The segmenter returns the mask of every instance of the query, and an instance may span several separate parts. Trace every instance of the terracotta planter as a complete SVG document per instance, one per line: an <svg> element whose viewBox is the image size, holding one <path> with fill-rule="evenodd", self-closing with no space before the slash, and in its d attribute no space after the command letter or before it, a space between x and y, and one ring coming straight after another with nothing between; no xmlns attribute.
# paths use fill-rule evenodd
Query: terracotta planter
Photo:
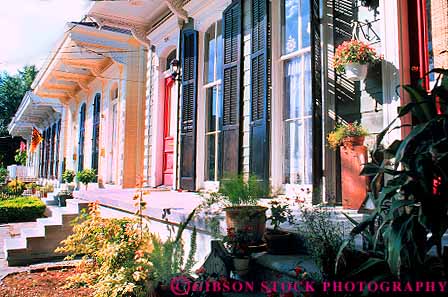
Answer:
<svg viewBox="0 0 448 297"><path fill-rule="evenodd" d="M233 260L234 268L234 272L240 276L244 276L248 274L249 270L249 263L250 261L249 257L236 258L236 256Z"/></svg>
<svg viewBox="0 0 448 297"><path fill-rule="evenodd" d="M345 75L349 80L354 81L360 81L365 79L367 75L368 69L368 64L350 63L349 63L344 66L345 71Z"/></svg>
<svg viewBox="0 0 448 297"><path fill-rule="evenodd" d="M365 136L348 136L350 137L345 137L342 141L344 147L348 148L352 148L356 146L363 146L365 138Z"/></svg>
<svg viewBox="0 0 448 297"><path fill-rule="evenodd" d="M227 228L233 228L234 232L245 232L249 240L248 244L257 244L262 242L262 239L265 232L266 212L267 208L260 206L237 206L233 207L228 207L223 210L226 212L226 220Z"/></svg>
<svg viewBox="0 0 448 297"><path fill-rule="evenodd" d="M362 167L367 161L367 148L363 145L355 145L351 144L351 146L343 146L340 148L341 168L342 199L343 209L350 209L359 210L366 197L368 189L369 181L367 177L358 175L362 171Z"/></svg>
<svg viewBox="0 0 448 297"><path fill-rule="evenodd" d="M277 230L276 231L268 229L265 234L264 237L267 243L268 253L276 255L281 255L294 254L295 252L296 244L295 246L294 236L289 232Z"/></svg>

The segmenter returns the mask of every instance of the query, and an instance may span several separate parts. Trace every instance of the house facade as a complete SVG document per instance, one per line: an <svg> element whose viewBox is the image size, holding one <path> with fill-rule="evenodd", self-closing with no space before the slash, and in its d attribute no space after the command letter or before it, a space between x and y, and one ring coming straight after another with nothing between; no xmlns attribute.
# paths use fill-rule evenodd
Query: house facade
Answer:
<svg viewBox="0 0 448 297"><path fill-rule="evenodd" d="M144 133L142 124L144 115L146 67L146 57L145 46L136 40L129 31L110 27L99 30L97 23L87 21L67 24L67 30L60 42L38 74L32 85L32 92L28 92L9 127L12 135L21 136L31 143L32 129L37 128L43 137L43 141L35 152L28 152L28 165L33 168L34 175L45 180L60 180L63 171L67 169L78 171L88 168L95 169L98 175L98 184L103 185L114 185L126 187L134 187L136 177L142 169L143 152L141 143Z"/></svg>
<svg viewBox="0 0 448 297"><path fill-rule="evenodd" d="M95 2L88 15L95 25L78 25L66 34L81 39L82 33L86 40L75 40L75 46L95 48L74 57L71 63L58 56L42 71L33 86L33 94L43 98L57 98L61 104L46 108L55 116L48 124L40 114L33 123L39 124L45 139L40 151L31 159L39 175L45 177L57 176L64 169L98 168L99 182L127 187L134 187L136 175L142 175L148 187L162 186L192 191L217 189L220 179L233 174L251 175L269 184L273 192L294 196L302 195L309 202L341 202L341 162L339 156L326 145L326 135L339 123L358 121L369 130L366 145L371 147L375 136L397 116L398 107L409 100L397 85L415 82L433 67L447 67L446 43L448 39L447 0L373 0L369 1L353 0L286 0L166 1L132 0ZM343 42L354 38L370 43L383 57L382 61L370 66L367 78L360 82L353 82L334 71L334 50ZM99 55L96 66L89 64L89 77L79 73L91 55ZM66 92L52 86L54 79L77 85ZM405 127L386 135L389 142L404 136L407 132ZM71 80L62 78L60 66L69 69ZM30 130L13 129L12 133L25 136ZM52 154L51 146L61 143L59 152ZM16 126L23 121L18 110ZM411 119L402 119L402 124L411 123ZM430 86L431 75L425 83ZM113 56L121 54L122 60Z"/></svg>

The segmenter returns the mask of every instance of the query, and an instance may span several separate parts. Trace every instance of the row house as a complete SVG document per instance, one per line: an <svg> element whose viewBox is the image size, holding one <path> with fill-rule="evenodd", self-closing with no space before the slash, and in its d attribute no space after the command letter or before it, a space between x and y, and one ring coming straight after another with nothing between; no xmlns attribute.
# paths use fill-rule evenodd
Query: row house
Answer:
<svg viewBox="0 0 448 297"><path fill-rule="evenodd" d="M396 117L398 107L407 101L406 95L396 86L418 81L430 68L447 66L448 16L447 0L220 0L163 0L96 1L88 13L88 22L72 23L60 46L34 83L31 98L43 98L42 112L34 115L30 108L16 115L12 132L29 138L31 124L22 129L29 116L33 118L46 139L34 158L37 175L57 178L63 168L96 168L101 185L115 184L124 187L134 187L136 175L143 175L148 187L162 186L192 191L217 189L220 179L233 174L252 175L269 184L274 192L290 195L304 194L309 202L341 202L341 161L338 155L327 146L325 138L338 122L358 121L370 131L366 145L374 143L374 137ZM370 66L367 78L359 82L353 82L335 72L333 64L335 47L352 38L360 39L372 45L383 58L381 62ZM395 130L387 136L389 142L408 133L405 128ZM47 106L49 98L59 99L57 104ZM429 87L434 79L429 77L424 83ZM411 123L412 119L403 119L402 124ZM52 146L60 142L59 151ZM52 114L52 120L47 120L47 114Z"/></svg>
<svg viewBox="0 0 448 297"><path fill-rule="evenodd" d="M82 22L73 22L68 24L64 35L38 74L32 85L32 91L26 94L9 128L12 135L21 136L31 144L32 128L38 129L44 139L36 151L28 153L28 164L33 170L35 176L47 180L60 180L64 169L79 171L85 168L91 168L97 171L99 185L120 185L124 187L131 187L135 185L136 176L142 171L144 129L143 125L146 76L146 54L145 47L133 37L129 30L111 27L104 27L100 30L95 22L86 20Z"/></svg>

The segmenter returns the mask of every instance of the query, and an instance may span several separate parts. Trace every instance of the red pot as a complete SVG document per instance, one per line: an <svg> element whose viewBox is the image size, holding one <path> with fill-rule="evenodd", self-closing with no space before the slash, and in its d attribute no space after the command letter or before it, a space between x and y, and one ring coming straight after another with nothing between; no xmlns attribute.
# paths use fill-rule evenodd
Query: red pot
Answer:
<svg viewBox="0 0 448 297"><path fill-rule="evenodd" d="M344 147L348 148L352 148L356 146L361 146L364 144L365 136L347 136L349 137L345 137L342 141Z"/></svg>

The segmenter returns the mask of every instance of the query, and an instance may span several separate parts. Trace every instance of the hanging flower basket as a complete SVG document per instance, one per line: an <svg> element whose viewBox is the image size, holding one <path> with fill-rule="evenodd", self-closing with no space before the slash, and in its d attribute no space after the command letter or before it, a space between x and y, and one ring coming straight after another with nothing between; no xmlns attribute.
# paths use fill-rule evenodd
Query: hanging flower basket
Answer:
<svg viewBox="0 0 448 297"><path fill-rule="evenodd" d="M343 42L336 50L335 54L334 65L335 69L338 74L344 74L349 80L354 81L359 81L365 79L367 75L368 69L369 64L375 63L380 60L374 48L373 48L368 44L358 40L354 39L352 40Z"/></svg>
<svg viewBox="0 0 448 297"><path fill-rule="evenodd" d="M369 64L349 63L344 66L345 74L345 75L349 80L354 81L360 81L365 79L367 75L368 71L368 68Z"/></svg>

